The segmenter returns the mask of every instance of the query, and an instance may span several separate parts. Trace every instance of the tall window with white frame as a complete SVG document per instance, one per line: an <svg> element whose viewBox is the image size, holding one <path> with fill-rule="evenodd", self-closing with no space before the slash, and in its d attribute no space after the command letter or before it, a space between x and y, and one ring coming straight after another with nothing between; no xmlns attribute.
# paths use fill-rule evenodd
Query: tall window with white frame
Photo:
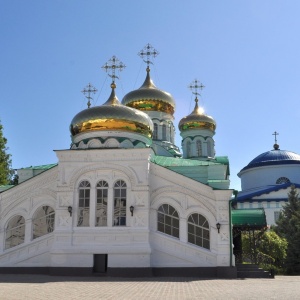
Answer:
<svg viewBox="0 0 300 300"><path fill-rule="evenodd" d="M25 237L25 220L23 216L17 215L10 219L6 228L5 245L5 249L8 249L16 246L20 244L24 243Z"/></svg>
<svg viewBox="0 0 300 300"><path fill-rule="evenodd" d="M209 224L206 218L200 214L196 213L193 214L188 217L188 242L207 249L210 249L210 241Z"/></svg>
<svg viewBox="0 0 300 300"><path fill-rule="evenodd" d="M197 140L196 145L196 149L197 157L201 157L202 155L202 142L199 140Z"/></svg>
<svg viewBox="0 0 300 300"><path fill-rule="evenodd" d="M32 221L33 225L33 239L38 238L54 231L55 212L53 208L49 206L43 206L39 208L38 208L35 213Z"/></svg>
<svg viewBox="0 0 300 300"><path fill-rule="evenodd" d="M96 220L95 225L98 226L107 226L107 206L108 188L108 184L106 181L100 180L102 181L99 181L96 188L97 189L97 193L96 212Z"/></svg>
<svg viewBox="0 0 300 300"><path fill-rule="evenodd" d="M157 230L163 233L170 235L174 237L179 238L179 217L178 213L175 209L175 208L168 204L164 204L159 207L159 208L157 212Z"/></svg>
<svg viewBox="0 0 300 300"><path fill-rule="evenodd" d="M90 183L87 181L82 181L79 185L79 201L77 219L77 226L81 227L85 227L89 226L90 205Z"/></svg>
<svg viewBox="0 0 300 300"><path fill-rule="evenodd" d="M125 226L126 224L126 208L127 188L126 184L123 180L119 180L115 183L114 188L114 226Z"/></svg>
<svg viewBox="0 0 300 300"><path fill-rule="evenodd" d="M153 140L157 140L158 138L158 126L155 122L153 125L154 126L153 129Z"/></svg>

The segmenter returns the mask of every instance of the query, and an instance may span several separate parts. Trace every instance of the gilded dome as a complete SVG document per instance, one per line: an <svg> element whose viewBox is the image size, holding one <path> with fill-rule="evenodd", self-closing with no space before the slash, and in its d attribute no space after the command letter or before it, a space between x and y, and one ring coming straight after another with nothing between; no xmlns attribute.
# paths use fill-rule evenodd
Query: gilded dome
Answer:
<svg viewBox="0 0 300 300"><path fill-rule="evenodd" d="M206 129L210 130L214 132L216 128L216 123L214 119L210 116L204 114L203 109L201 109L198 105L198 100L196 97L195 102L195 107L192 113L189 115L181 119L178 126L180 131L183 131L193 129Z"/></svg>
<svg viewBox="0 0 300 300"><path fill-rule="evenodd" d="M70 127L70 131L72 136L85 132L100 131L121 131L138 133L151 138L153 130L153 122L147 114L135 109L122 105L115 94L115 84L111 84L112 90L110 97L102 106L97 106L83 110L76 115L71 122Z"/></svg>
<svg viewBox="0 0 300 300"><path fill-rule="evenodd" d="M164 112L173 115L175 108L175 102L171 94L167 92L161 90L157 88L153 82L150 77L150 69L148 66L147 71L147 75L145 80L143 84L139 89L132 91L125 95L122 101L122 104L143 111L155 111Z"/></svg>

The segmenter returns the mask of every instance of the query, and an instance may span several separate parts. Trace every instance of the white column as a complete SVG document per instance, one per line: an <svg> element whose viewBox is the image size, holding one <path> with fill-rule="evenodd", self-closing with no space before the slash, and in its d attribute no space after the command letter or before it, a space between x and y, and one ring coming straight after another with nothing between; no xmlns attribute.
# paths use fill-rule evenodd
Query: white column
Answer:
<svg viewBox="0 0 300 300"><path fill-rule="evenodd" d="M29 243L32 239L32 232L33 228L32 223L32 219L27 219L25 222L25 236L24 243Z"/></svg>
<svg viewBox="0 0 300 300"><path fill-rule="evenodd" d="M113 191L113 187L109 187L108 189L107 210L107 225L108 227L112 227L113 225L113 212L114 206Z"/></svg>
<svg viewBox="0 0 300 300"><path fill-rule="evenodd" d="M91 187L90 194L90 214L89 219L90 227L95 227L95 223L96 209L96 189L95 187Z"/></svg>

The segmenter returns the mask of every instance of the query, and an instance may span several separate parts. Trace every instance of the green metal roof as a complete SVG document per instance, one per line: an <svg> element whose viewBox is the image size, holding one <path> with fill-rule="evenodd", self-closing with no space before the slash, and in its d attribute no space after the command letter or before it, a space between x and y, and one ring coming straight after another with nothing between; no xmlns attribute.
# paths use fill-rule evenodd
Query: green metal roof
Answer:
<svg viewBox="0 0 300 300"><path fill-rule="evenodd" d="M57 163L53 164L50 164L37 166L33 166L22 168L20 169L27 169L42 170L47 170L57 165Z"/></svg>
<svg viewBox="0 0 300 300"><path fill-rule="evenodd" d="M260 228L264 227L267 225L265 212L263 208L259 208L257 209L240 209L232 210L232 222L233 226L237 227Z"/></svg>
<svg viewBox="0 0 300 300"><path fill-rule="evenodd" d="M163 167L170 167L192 166L204 166L220 164L218 162L208 161L204 161L188 159L179 158L160 156L155 156L152 158L152 162L159 165Z"/></svg>

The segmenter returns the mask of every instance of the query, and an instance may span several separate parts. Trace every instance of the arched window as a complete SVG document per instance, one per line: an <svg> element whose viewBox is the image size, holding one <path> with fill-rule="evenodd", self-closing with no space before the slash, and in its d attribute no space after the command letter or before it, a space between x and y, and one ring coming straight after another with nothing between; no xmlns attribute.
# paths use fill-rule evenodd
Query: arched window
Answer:
<svg viewBox="0 0 300 300"><path fill-rule="evenodd" d="M97 194L96 213L96 220L95 225L98 226L107 226L107 206L108 188L108 184L107 182L102 180L103 181L99 181L97 185Z"/></svg>
<svg viewBox="0 0 300 300"><path fill-rule="evenodd" d="M208 222L205 217L199 214L195 213L191 215L190 215L188 219L188 242L207 249L210 249L210 241L209 226Z"/></svg>
<svg viewBox="0 0 300 300"><path fill-rule="evenodd" d="M277 179L276 184L279 184L290 183L290 180L286 177L281 177Z"/></svg>
<svg viewBox="0 0 300 300"><path fill-rule="evenodd" d="M170 235L174 237L179 238L179 216L177 212L171 205L167 204L164 204L159 207L157 214L157 222L158 220L157 226L157 230L166 234Z"/></svg>
<svg viewBox="0 0 300 300"><path fill-rule="evenodd" d="M191 153L191 142L189 141L187 141L186 146L187 158L191 157L192 156Z"/></svg>
<svg viewBox="0 0 300 300"><path fill-rule="evenodd" d="M207 143L207 154L209 157L213 157L212 152L212 145L210 140L208 140Z"/></svg>
<svg viewBox="0 0 300 300"><path fill-rule="evenodd" d="M115 183L114 188L114 226L125 226L126 224L126 191L127 191L125 182L121 180L119 180Z"/></svg>
<svg viewBox="0 0 300 300"><path fill-rule="evenodd" d="M18 216L14 216L8 223L6 230L5 245L5 249L8 249L16 246L20 244L24 243L25 237L25 218L19 215Z"/></svg>
<svg viewBox="0 0 300 300"><path fill-rule="evenodd" d="M202 155L202 144L200 140L197 140L196 145L196 155L197 157L201 157Z"/></svg>
<svg viewBox="0 0 300 300"><path fill-rule="evenodd" d="M39 208L38 208L34 215L33 220L33 239L40 237L49 233L53 232L54 228L55 214L55 212L52 207L48 206L43 206Z"/></svg>
<svg viewBox="0 0 300 300"><path fill-rule="evenodd" d="M167 140L167 135L166 130L167 132L166 128L166 124L163 124L162 127L162 140L165 141Z"/></svg>
<svg viewBox="0 0 300 300"><path fill-rule="evenodd" d="M157 140L158 138L158 126L155 122L153 125L154 125L153 134L153 140Z"/></svg>
<svg viewBox="0 0 300 300"><path fill-rule="evenodd" d="M87 181L82 181L79 186L79 198L78 213L77 218L78 218L77 222L77 226L89 226L89 220L90 200L90 183Z"/></svg>

